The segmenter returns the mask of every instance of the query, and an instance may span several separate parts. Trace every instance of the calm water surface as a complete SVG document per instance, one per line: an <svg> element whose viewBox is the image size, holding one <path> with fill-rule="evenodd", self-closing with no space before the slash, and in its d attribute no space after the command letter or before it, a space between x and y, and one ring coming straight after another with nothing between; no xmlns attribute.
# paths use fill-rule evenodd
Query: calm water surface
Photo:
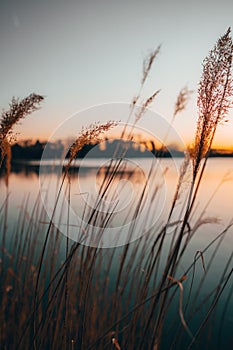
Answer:
<svg viewBox="0 0 233 350"><path fill-rule="evenodd" d="M140 220L137 224L140 230L143 222L150 222L156 227L166 220L176 187L181 159L162 159L158 167L158 171L152 175L152 181L148 181L151 159L131 159L127 164L126 170L124 175L115 180L112 191L106 199L106 207L111 206L116 212L110 226L111 229L121 227L122 223L126 224L132 221L133 207L140 197L141 191L147 181L147 203L149 210L140 212ZM201 225L189 246L180 267L180 272L184 273L186 266L192 262L197 251L202 251L233 219L233 158L213 158L209 160L200 189L192 219L193 223L203 213ZM9 195L9 217L8 226L14 230L17 224L18 213L28 199L28 216L36 200L46 203L46 208L48 212L52 209L60 179L55 164L52 171L48 171L45 166L40 169L41 174L36 163L31 163L30 166L26 166L14 168L10 176ZM71 208L74 218L73 225L77 224L75 217L86 220L89 211L98 198L97 193L104 175L104 169L99 167L107 164L105 159L89 159L81 163L79 174L75 173L71 178L70 198L71 202ZM226 262L233 250L233 230L230 229L223 240L210 269L206 284L201 293L203 299L209 288L213 287L220 278ZM230 295L233 282L232 278L221 298L216 314L221 318L221 313L227 299L229 299L229 305L226 311L224 329L225 329L224 338L221 349L230 349L229 343L233 344L232 340L233 320L233 299ZM180 199L175 213L179 213L183 203L182 199L189 187L190 175L185 180ZM159 186L156 193L158 205L151 211L150 207L151 195L154 191L153 186ZM6 191L3 175L0 179L1 207L5 199ZM199 274L203 273L202 268L198 266L197 270ZM168 235L172 236L173 230L171 229ZM220 325L216 323L216 333ZM63 195L67 199L67 191ZM208 263L208 256L206 256L206 263ZM60 203L61 209L64 203ZM190 327L196 326L192 323ZM56 216L55 220L60 219ZM86 218L84 213L85 208Z"/></svg>

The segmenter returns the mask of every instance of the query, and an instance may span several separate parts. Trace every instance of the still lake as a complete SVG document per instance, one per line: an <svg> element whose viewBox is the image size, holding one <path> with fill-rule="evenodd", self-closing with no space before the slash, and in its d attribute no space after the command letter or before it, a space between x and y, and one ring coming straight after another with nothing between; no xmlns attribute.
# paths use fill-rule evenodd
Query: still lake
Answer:
<svg viewBox="0 0 233 350"><path fill-rule="evenodd" d="M130 241L133 247L135 239L141 238L140 234L143 223L148 222L147 230L153 227L158 227L166 220L176 188L181 159L161 159L159 163L155 174L150 175L151 159L142 158L137 160L132 158L127 162L125 174L115 181L112 192L106 200L107 206L113 208L116 213L109 227L111 237L103 240L102 247L111 249L115 246L120 246L129 242L125 238L126 233L115 243L114 239L115 229L119 229L123 222L126 227L133 220L132 209L140 196L143 186L148 185L147 201L145 205L146 211L140 211L137 223L138 230L135 235ZM182 274L185 270L185 266L192 262L197 251L203 251L208 244L233 220L233 158L212 158L208 160L207 166L197 199L192 218L193 223L201 216L202 224L197 230L184 256L180 269ZM56 197L56 193L61 177L61 167L53 162L48 161L41 164L40 169L37 162L13 166L9 179L8 216L8 226L13 232L17 224L18 213L27 199L28 221L30 216L30 209L38 198L44 205L49 217ZM107 160L101 159L89 159L78 162L79 172L75 171L71 178L70 200L72 213L71 218L72 227L76 227L81 220L86 220L88 215L86 208L91 208L98 198L98 193L104 174L104 168L107 164ZM201 296L204 300L206 293L206 288L211 289L221 278L223 270L233 250L233 230L231 226L222 241L209 270L206 286L202 287ZM231 277L225 289L216 312L220 320L224 309L224 319L223 336L221 336L221 347L217 345L219 341L216 337L216 348L211 344L211 349L231 349L233 322L233 304L232 287L233 281ZM153 185L158 186L157 201L160 205L150 208L152 189ZM6 188L3 174L0 178L1 207L6 197ZM184 195L189 186L190 176L187 175L181 195ZM182 204L181 198L177 203L174 220L179 218L178 214ZM70 237L76 241L75 232L70 231ZM171 227L167 234L172 236L173 231ZM217 321L215 326L218 331L220 326ZM63 209L64 202L60 202L60 209ZM199 265L198 273L202 274L202 269ZM208 255L205 255L206 263L208 265ZM55 225L59 219L55 216ZM62 222L59 227L62 232ZM227 308L223 308L227 301ZM232 268L232 260L229 267ZM77 216L79 221L75 222ZM152 176L157 176L157 180Z"/></svg>
<svg viewBox="0 0 233 350"><path fill-rule="evenodd" d="M152 186L159 186L158 194L159 208L153 208L154 224L165 221L169 212L176 188L179 172L179 168L182 162L181 158L171 159L161 159L157 168L156 172L149 176L150 167L152 163L151 159L143 158L131 158L124 167L125 174L121 177L117 178L107 199L107 204L115 205L115 212L119 214L114 223L121 221L131 212L127 210L130 206L132 212L132 204L141 195L141 190L146 183L148 192L153 193ZM205 217L218 219L218 225L206 225L203 229L206 236L202 238L203 243L227 225L233 218L233 158L211 158L208 161L196 202L196 206L194 212L194 218L197 218L200 213L205 209ZM53 206L57 191L58 186L61 180L61 163L47 160L42 163L35 161L14 165L11 172L9 180L9 209L12 222L16 216L17 212L22 205L27 196L31 207L39 194L48 211ZM91 208L98 196L98 192L104 175L103 166L109 165L107 159L85 159L83 160L78 160L76 164L79 168L78 172L74 173L71 178L71 206L74 213L80 216L80 211L83 211L84 204ZM3 203L6 195L6 188L3 173L0 177L1 201L1 205ZM190 172L184 180L184 189L181 190L181 197L185 195L186 191L189 187L189 181L191 177ZM182 197L177 203L177 212L179 212L182 201ZM51 203L45 203L45 193L50 197ZM151 199L148 193L145 202L146 206ZM144 212L139 215L143 216Z"/></svg>

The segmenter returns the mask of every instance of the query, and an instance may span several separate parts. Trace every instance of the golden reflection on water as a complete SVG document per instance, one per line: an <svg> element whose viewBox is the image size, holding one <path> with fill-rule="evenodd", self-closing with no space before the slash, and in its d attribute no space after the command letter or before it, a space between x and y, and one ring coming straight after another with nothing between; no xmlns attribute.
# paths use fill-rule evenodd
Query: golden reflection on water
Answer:
<svg viewBox="0 0 233 350"><path fill-rule="evenodd" d="M208 161L206 170L201 185L196 204L197 204L199 213L210 200L207 210L208 216L215 216L221 219L226 223L233 218L233 158L211 158ZM39 169L34 167L28 167L11 173L9 187L10 197L10 201L14 205L20 205L27 194L30 194L31 202L36 197L40 190ZM167 171L160 170L158 174L158 179L153 179L155 184L161 181L162 176L162 182L166 192L166 206L168 211L174 194L178 177L178 170L176 167L180 166L182 159L177 159L176 164L170 159L162 159L160 164L163 164L162 169L167 169ZM119 179L124 180L129 182L128 187L126 183L120 188L130 191L138 186L145 184L147 175L144 169L149 169L151 162L146 159L141 159L138 167L136 162L133 168L126 169L124 175L118 174ZM92 167L95 162L89 166L91 167L83 168L79 173L80 178L85 189L92 188L93 185L99 187L106 171L105 167ZM48 175L51 186L56 190L58 182L57 174L53 172ZM4 200L6 191L3 174L0 179L1 202ZM72 174L72 181L76 181L77 177L77 173ZM118 180L116 175L115 181Z"/></svg>

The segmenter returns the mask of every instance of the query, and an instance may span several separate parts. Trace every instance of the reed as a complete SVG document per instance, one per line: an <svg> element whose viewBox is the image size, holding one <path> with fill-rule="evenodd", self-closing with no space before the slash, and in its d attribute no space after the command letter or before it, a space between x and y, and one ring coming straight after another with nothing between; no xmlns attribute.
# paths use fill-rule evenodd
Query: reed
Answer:
<svg viewBox="0 0 233 350"><path fill-rule="evenodd" d="M195 215L198 196L210 151L218 125L225 119L231 105L232 89L231 65L233 48L229 29L218 41L203 63L203 73L199 86L197 103L198 119L194 141L184 159L166 219L152 226L153 216L157 207L161 206L160 194L162 190L158 177L158 168L163 159L154 159L147 180L140 190L135 205L128 208L128 213L121 223L119 233L129 217L137 218L145 206L148 182L153 182L151 202L141 227L142 237L125 246L101 249L101 240L107 228L114 224L115 208L105 203L112 200L114 183L124 178L131 179L136 173L128 175L124 162L127 149L118 147L101 180L98 196L91 209L86 206L82 217L84 222L77 230L78 243L63 237L52 221L57 213L61 224L65 224L67 237L70 231L70 205L65 213L58 204L62 189L71 205L71 187L76 175L72 171L72 164L85 144L101 141L117 123L112 121L103 124L97 123L83 129L70 148L68 161L58 185L52 215L49 220L38 195L33 204L26 196L19 210L17 223L13 230L8 230L8 199L0 205L0 228L3 235L1 255L0 341L2 349L77 349L81 350L98 349L115 349L120 350L213 348L216 341L215 325L219 303L223 295L227 295L223 310L227 310L232 300L232 288L228 287L232 279L232 254L226 257L224 268L217 277L214 286L210 281L217 256L228 234L232 233L233 223L230 219L225 228L202 249L195 250L193 256L189 253L192 239L199 234L204 225L218 225L218 219L207 214L208 205L215 199L213 193L200 213ZM44 97L33 94L21 101L13 99L9 111L2 114L0 134L0 143L2 159L8 155L13 127L23 118L37 109ZM132 119L132 124L123 129L122 139L130 141L136 125L158 94L158 89L148 98L144 99L138 110L135 105L141 98L144 86L160 50L159 46L144 62L140 91L132 101L128 122ZM177 115L184 110L191 93L186 86L180 92L175 103L171 124ZM137 228L133 219L126 233L129 241ZM225 328L220 327L217 342L220 350ZM91 236L94 246L83 245L87 235ZM202 297L204 291L208 290L206 297ZM223 312L219 320L224 321Z"/></svg>

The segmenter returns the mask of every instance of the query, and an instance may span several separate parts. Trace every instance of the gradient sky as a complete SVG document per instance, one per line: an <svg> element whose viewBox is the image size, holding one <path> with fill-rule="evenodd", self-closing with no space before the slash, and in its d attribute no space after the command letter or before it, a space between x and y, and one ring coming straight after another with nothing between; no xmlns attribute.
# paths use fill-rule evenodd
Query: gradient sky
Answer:
<svg viewBox="0 0 233 350"><path fill-rule="evenodd" d="M42 0L38 1L28 0L0 0L0 84L1 88L0 107L6 109L13 95L22 98L34 91L47 96L41 110L28 117L18 129L22 138L48 138L58 125L76 112L97 104L113 102L129 102L137 92L142 74L142 61L149 51L161 43L162 47L160 55L154 66L144 92L144 96L148 96L157 89L162 89L152 108L169 120L172 114L174 104L178 91L185 85L196 91L201 73L202 61L214 44L219 36L225 32L229 26L233 27L233 0L217 0L173 0L154 1L101 0ZM177 117L175 124L176 129L186 142L190 142L193 136L197 115L194 93L186 111ZM229 123L219 129L216 139L216 145L229 146L233 147L233 114L231 110ZM78 121L80 127L93 121L80 115ZM150 129L151 125L145 120L144 127Z"/></svg>

